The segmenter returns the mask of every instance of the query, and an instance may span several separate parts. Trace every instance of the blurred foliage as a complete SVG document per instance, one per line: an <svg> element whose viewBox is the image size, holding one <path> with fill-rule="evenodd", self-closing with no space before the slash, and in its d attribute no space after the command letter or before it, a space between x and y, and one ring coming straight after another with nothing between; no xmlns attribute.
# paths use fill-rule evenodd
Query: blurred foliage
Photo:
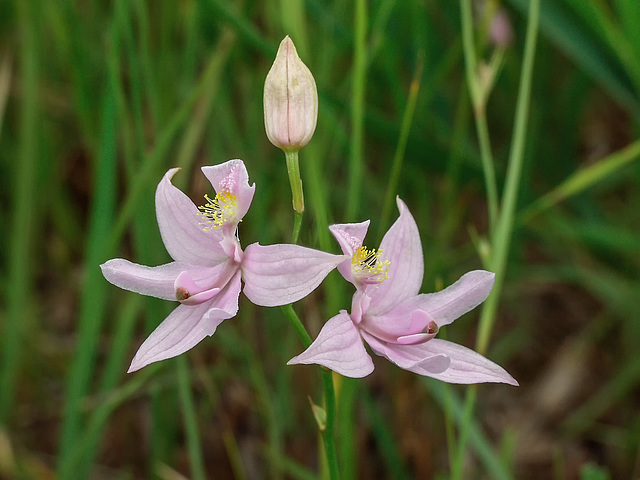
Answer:
<svg viewBox="0 0 640 480"><path fill-rule="evenodd" d="M302 348L279 309L256 308L243 298L239 315L181 359L165 361L127 377L125 368L142 340L172 308L169 303L120 291L103 280L97 265L117 255L151 266L168 261L155 220L153 201L156 184L169 167L182 166L175 182L198 204L209 188L197 167L242 157L257 188L254 202L240 229L243 244L288 241L293 221L283 155L268 142L262 124L262 85L280 40L289 33L316 79L321 102L315 138L300 154L307 209L300 242L338 252L325 227L328 223L372 219L369 243L374 246L396 216L381 214L394 156L400 151L403 163L396 190L417 219L425 250L424 292L448 285L466 271L483 267L475 246L487 236L487 212L482 169L465 76L458 3L432 0L369 2L366 14L363 169L356 218L345 219L353 141L354 7L351 2L309 0L57 1L0 1L0 267L3 296L0 322L0 477L9 479L80 478L318 478L317 428L306 397L320 403L319 378L311 367L284 367ZM637 478L640 473L640 310L640 167L636 161L640 114L640 3L626 0L545 0L542 9L523 176L505 289L488 356L519 379L521 386L481 385L465 478L562 479ZM452 436L445 418L457 423L463 389L425 380L377 360L375 373L361 381L341 379L338 437L343 478L447 478ZM527 0L487 1L488 6L505 9L514 32L486 106L499 192L504 182L521 68ZM348 308L349 287L334 273L316 293L296 306L312 335L341 308ZM473 312L441 332L451 339L472 347L478 314ZM489 61L494 48L482 27L483 2L477 2L479 58ZM404 122L413 80L418 89L409 123Z"/></svg>

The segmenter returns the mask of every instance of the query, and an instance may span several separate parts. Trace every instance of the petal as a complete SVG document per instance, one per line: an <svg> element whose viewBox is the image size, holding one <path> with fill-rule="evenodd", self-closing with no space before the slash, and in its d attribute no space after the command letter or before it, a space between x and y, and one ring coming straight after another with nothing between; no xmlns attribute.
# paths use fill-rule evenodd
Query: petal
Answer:
<svg viewBox="0 0 640 480"><path fill-rule="evenodd" d="M256 305L265 306L279 306L295 302L306 296L317 287L328 274L332 270L346 258L341 255L335 255L296 245L283 244L264 246L255 243L246 248L242 265L242 275L244 282L244 292L248 299Z"/></svg>
<svg viewBox="0 0 640 480"><path fill-rule="evenodd" d="M359 223L341 224L337 224L329 226L331 232L338 242L344 254L348 256L337 268L344 278L355 285L352 271L351 260L356 249L362 245L369 226L370 220Z"/></svg>
<svg viewBox="0 0 640 480"><path fill-rule="evenodd" d="M366 315L363 321L362 328L380 339L393 342L399 337L428 333L435 335L438 329L436 323L428 313L419 308L420 306L418 302L420 296L414 296L402 302L384 314L379 316L373 315Z"/></svg>
<svg viewBox="0 0 640 480"><path fill-rule="evenodd" d="M249 179L247 170L242 160L238 159L234 159L218 165L201 167L201 169L217 193L226 192L232 193L236 196L238 204L237 217L239 222L245 216L251 204L255 190L255 184L249 186Z"/></svg>
<svg viewBox="0 0 640 480"><path fill-rule="evenodd" d="M397 204L401 215L384 236L380 246L382 252L380 260L390 260L388 278L381 283L375 288L371 288L368 292L372 299L369 312L372 315L382 315L399 303L408 298L417 295L421 286L423 277L423 260L422 247L417 226L414 219L403 201L397 198Z"/></svg>
<svg viewBox="0 0 640 480"><path fill-rule="evenodd" d="M199 304L209 300L228 284L229 280L239 271L239 265L233 261L229 260L213 267L207 267L189 266L189 268L179 274L174 282L175 294L174 299L176 298L184 304L193 305Z"/></svg>
<svg viewBox="0 0 640 480"><path fill-rule="evenodd" d="M212 335L223 320L234 317L238 311L238 301L241 288L241 272L238 270L222 291L214 297L213 301L209 304L210 308L203 318L203 328L208 335Z"/></svg>
<svg viewBox="0 0 640 480"><path fill-rule="evenodd" d="M440 327L451 323L456 319L473 309L485 300L491 292L496 274L481 270L475 270L467 273L452 285L439 292L428 294L422 294L416 297L415 307L428 313Z"/></svg>
<svg viewBox="0 0 640 480"><path fill-rule="evenodd" d="M171 178L180 169L174 168L168 171L159 184L156 191L156 214L161 235L166 248L173 259L195 265L213 266L227 259L219 243L222 239L222 233L214 229L207 231L200 225L202 218L198 213L198 209L184 193L171 184Z"/></svg>
<svg viewBox="0 0 640 480"><path fill-rule="evenodd" d="M432 376L446 371L450 364L450 358L445 354L440 352L434 353L420 348L432 342L432 340L420 345L406 345L392 344L382 341L376 337L361 330L362 336L365 340L377 354L386 358L393 363L406 370L423 375Z"/></svg>
<svg viewBox="0 0 640 480"><path fill-rule="evenodd" d="M472 350L458 344L444 340L435 339L419 346L413 346L410 348L419 348L423 351L432 354L445 354L451 358L451 364L448 369L441 373L428 375L434 378L450 383L468 384L489 382L506 383L511 385L518 386L518 382L508 373L501 367L478 353Z"/></svg>
<svg viewBox="0 0 640 480"><path fill-rule="evenodd" d="M133 263L123 259L111 259L100 266L104 277L111 283L121 288L137 293L151 296L168 300L176 300L176 295L174 287L174 283L179 274L191 266L181 262L172 262L167 264L154 267L145 266Z"/></svg>
<svg viewBox="0 0 640 480"><path fill-rule="evenodd" d="M180 305L158 326L142 344L131 363L128 373L138 370L151 363L174 357L191 349L203 339L214 334L219 324L224 320L235 316L238 310L238 299L241 287L239 270L225 288L215 297L210 301L194 306Z"/></svg>
<svg viewBox="0 0 640 480"><path fill-rule="evenodd" d="M180 305L155 329L143 343L135 355L129 368L128 373L138 370L151 363L174 357L192 348L209 334L204 330L202 320L209 307L208 302L195 306Z"/></svg>
<svg viewBox="0 0 640 480"><path fill-rule="evenodd" d="M318 364L326 367L344 376L355 378L361 378L370 374L374 369L372 360L366 351L357 329L351 320L347 312L343 310L336 316L330 319L321 330L318 336L308 349L299 355L291 359L287 364Z"/></svg>

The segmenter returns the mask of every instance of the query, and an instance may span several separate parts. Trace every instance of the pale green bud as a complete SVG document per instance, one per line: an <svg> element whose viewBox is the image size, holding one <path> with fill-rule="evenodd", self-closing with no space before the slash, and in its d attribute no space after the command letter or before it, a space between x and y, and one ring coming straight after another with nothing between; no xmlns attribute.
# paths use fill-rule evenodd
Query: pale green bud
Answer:
<svg viewBox="0 0 640 480"><path fill-rule="evenodd" d="M275 60L265 80L264 93L264 115L266 132L271 143L285 151L297 151L308 143L313 135L317 123L318 99L315 81L310 71L299 57L291 39L287 35L280 44Z"/></svg>

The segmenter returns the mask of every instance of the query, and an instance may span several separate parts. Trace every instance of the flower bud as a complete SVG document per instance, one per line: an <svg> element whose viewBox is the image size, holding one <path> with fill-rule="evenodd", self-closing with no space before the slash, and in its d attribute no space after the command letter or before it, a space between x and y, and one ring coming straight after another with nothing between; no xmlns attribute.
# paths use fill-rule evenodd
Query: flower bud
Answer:
<svg viewBox="0 0 640 480"><path fill-rule="evenodd" d="M271 143L285 151L297 151L308 143L314 133L317 121L318 103L317 91L315 81L310 71L299 57L291 39L287 35L280 44L275 60L265 80L264 93L264 115L266 132Z"/></svg>

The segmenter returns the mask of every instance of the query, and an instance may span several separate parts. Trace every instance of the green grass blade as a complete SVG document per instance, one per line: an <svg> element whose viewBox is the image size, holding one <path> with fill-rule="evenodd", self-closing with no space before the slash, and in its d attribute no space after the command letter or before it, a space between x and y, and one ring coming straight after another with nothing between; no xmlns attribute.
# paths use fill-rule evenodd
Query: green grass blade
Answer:
<svg viewBox="0 0 640 480"><path fill-rule="evenodd" d="M31 1L17 2L19 28L21 33L20 44L20 69L22 92L20 100L19 153L18 161L14 162L14 171L13 212L10 229L6 231L11 236L8 259L8 277L4 294L7 312L2 338L2 351L0 359L0 424L6 424L11 416L14 399L16 379L20 368L26 322L34 313L30 307L33 297L33 279L32 248L34 244L36 213L34 206L36 199L36 184L38 161L37 155L39 119L38 96L39 65L34 6Z"/></svg>

